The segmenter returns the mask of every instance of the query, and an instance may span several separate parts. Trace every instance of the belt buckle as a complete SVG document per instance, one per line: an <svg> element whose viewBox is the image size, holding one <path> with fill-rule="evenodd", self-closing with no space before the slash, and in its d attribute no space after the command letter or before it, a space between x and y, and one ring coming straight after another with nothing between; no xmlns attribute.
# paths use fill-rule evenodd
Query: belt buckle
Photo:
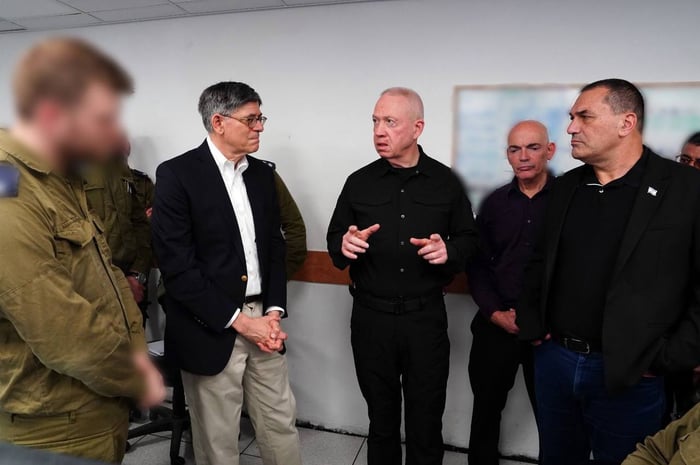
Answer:
<svg viewBox="0 0 700 465"><path fill-rule="evenodd" d="M394 302L393 303L394 311L392 312L396 315L399 315L405 313L405 301L403 298L399 298Z"/></svg>
<svg viewBox="0 0 700 465"><path fill-rule="evenodd" d="M591 353L591 349L590 344L582 340L575 338L571 337L567 337L565 340L565 347L570 350L586 355L588 355Z"/></svg>

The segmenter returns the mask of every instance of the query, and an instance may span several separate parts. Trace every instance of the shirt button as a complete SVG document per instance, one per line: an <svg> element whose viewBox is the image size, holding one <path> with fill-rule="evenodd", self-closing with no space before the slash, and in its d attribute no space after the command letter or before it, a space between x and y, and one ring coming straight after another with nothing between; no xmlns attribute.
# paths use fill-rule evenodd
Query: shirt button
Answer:
<svg viewBox="0 0 700 465"><path fill-rule="evenodd" d="M401 214L400 217L402 219L406 218L405 217L405 214Z"/></svg>
<svg viewBox="0 0 700 465"><path fill-rule="evenodd" d="M241 281L243 282L247 282L248 278L246 275L242 275L241 277Z"/></svg>
<svg viewBox="0 0 700 465"><path fill-rule="evenodd" d="M400 241L400 246L404 246L405 244L405 242L404 241Z"/></svg>
<svg viewBox="0 0 700 465"><path fill-rule="evenodd" d="M400 268L400 272L403 273L404 272L404 268Z"/></svg>
<svg viewBox="0 0 700 465"><path fill-rule="evenodd" d="M604 189L600 189L599 192L599 193L603 194L601 193L604 193Z"/></svg>
<svg viewBox="0 0 700 465"><path fill-rule="evenodd" d="M403 189L401 189L400 192L403 193L406 191Z"/></svg>
<svg viewBox="0 0 700 465"><path fill-rule="evenodd" d="M531 222L531 219L528 219L527 222L527 224L531 224L532 220Z"/></svg>

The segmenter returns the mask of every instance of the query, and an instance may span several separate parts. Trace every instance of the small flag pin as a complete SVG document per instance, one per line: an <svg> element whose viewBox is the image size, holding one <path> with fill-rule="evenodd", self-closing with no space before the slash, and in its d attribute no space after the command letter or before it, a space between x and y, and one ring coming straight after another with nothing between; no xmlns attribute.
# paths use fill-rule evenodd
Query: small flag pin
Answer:
<svg viewBox="0 0 700 465"><path fill-rule="evenodd" d="M652 187L648 187L647 193L655 197L657 194L658 193L657 189L656 189Z"/></svg>

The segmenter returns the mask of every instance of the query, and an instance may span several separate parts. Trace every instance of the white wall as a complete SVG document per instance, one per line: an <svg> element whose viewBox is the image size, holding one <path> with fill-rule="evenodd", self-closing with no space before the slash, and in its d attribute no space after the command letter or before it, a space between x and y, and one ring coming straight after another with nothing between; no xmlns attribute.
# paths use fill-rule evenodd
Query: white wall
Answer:
<svg viewBox="0 0 700 465"><path fill-rule="evenodd" d="M639 82L696 80L700 78L698 26L700 2L693 0L658 1L652 0L543 0L528 2L520 0L409 0L247 13L77 29L68 32L87 37L116 55L136 76L137 92L127 106L127 123L135 141L135 165L151 173L159 163L200 143L204 135L196 110L197 96L205 86L219 80L235 79L248 82L261 93L270 120L259 156L274 160L300 204L308 226L310 249L325 250L324 231L342 182L351 171L376 158L371 143L370 113L378 92L387 86L404 85L417 89L425 98L427 127L422 142L428 153L449 164L452 147L452 88L458 84L582 82L615 75ZM292 283L290 293L291 317L286 324L292 336L289 356L301 419L361 433L366 430L365 408L356 385L349 347L349 296L341 286ZM452 367L445 424L446 442L466 447L472 402L465 367L471 339L467 326L475 310L470 297L449 296ZM536 433L520 380L505 415L503 450L508 453L536 454ZM26 33L0 36L0 125L12 120L8 74L17 57L39 34Z"/></svg>

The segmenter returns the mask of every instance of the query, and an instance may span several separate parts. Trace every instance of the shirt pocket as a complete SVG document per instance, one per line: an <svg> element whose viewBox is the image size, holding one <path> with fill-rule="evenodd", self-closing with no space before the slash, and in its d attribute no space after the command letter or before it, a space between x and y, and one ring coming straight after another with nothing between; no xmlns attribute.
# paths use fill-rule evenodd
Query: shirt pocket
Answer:
<svg viewBox="0 0 700 465"><path fill-rule="evenodd" d="M381 224L389 220L398 213L392 211L392 200L390 195L385 195L371 196L367 196L359 197L352 202L352 206L355 216L356 226L360 229L364 229L375 224ZM378 233L382 231L381 228Z"/></svg>
<svg viewBox="0 0 700 465"><path fill-rule="evenodd" d="M95 233L92 225L90 221L79 218L75 218L65 222L57 228L55 235L56 258L71 271L75 256L93 240Z"/></svg>
<svg viewBox="0 0 700 465"><path fill-rule="evenodd" d="M72 276L75 291L89 301L97 301L113 294L113 289L110 284L109 275L109 248L102 234L101 223L95 218L88 219L77 217L64 222L55 233L55 245L57 258L60 262Z"/></svg>
<svg viewBox="0 0 700 465"><path fill-rule="evenodd" d="M680 438L678 445L679 453L683 460L679 463L686 464L699 464L698 457L700 457L700 431L697 430ZM677 462L672 462L670 463L674 464Z"/></svg>
<svg viewBox="0 0 700 465"><path fill-rule="evenodd" d="M416 229L412 234L416 237L428 237L432 234L436 233L441 235L445 240L448 239L450 228L451 201L446 195L437 195L433 192L421 192L413 194L413 200L415 207L414 217L421 219L413 224Z"/></svg>

